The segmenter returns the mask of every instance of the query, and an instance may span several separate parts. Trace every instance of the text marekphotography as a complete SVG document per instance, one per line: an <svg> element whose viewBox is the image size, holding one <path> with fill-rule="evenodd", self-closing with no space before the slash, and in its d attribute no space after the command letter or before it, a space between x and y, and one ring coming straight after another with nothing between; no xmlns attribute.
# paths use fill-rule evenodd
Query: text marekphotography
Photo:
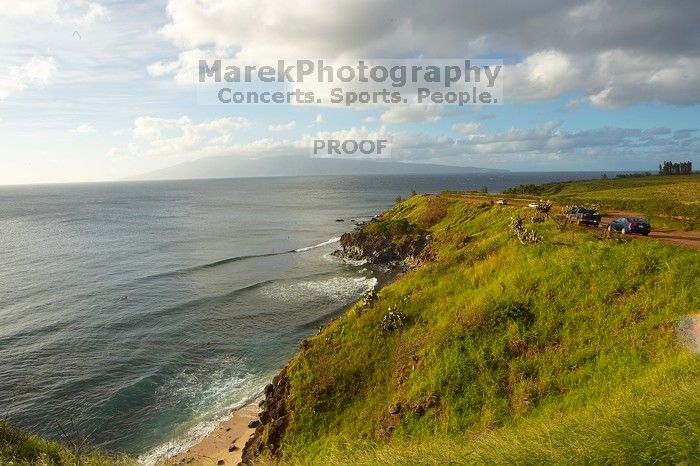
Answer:
<svg viewBox="0 0 700 466"><path fill-rule="evenodd" d="M441 59L400 60L362 59L355 60L301 59L280 59L267 63L244 63L234 60L203 58L199 62L197 80L197 102L203 105L276 105L281 104L352 107L361 106L383 106L421 104L466 106L471 105L501 105L503 101L503 60Z"/></svg>

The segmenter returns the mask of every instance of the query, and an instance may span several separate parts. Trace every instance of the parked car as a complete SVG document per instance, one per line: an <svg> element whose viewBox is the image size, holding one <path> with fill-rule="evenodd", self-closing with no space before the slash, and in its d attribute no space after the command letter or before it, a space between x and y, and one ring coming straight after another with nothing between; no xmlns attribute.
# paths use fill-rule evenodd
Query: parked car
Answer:
<svg viewBox="0 0 700 466"><path fill-rule="evenodd" d="M507 199L498 199L496 203L499 205L507 205Z"/></svg>
<svg viewBox="0 0 700 466"><path fill-rule="evenodd" d="M570 210L566 213L566 217L571 221L576 223L577 225L586 224L592 225L598 227L601 220L601 216L598 212L594 210L581 207L575 207Z"/></svg>
<svg viewBox="0 0 700 466"><path fill-rule="evenodd" d="M639 233L645 236L649 235L651 231L651 226L646 219L635 217L620 217L609 222L608 227L608 231L618 231L623 234Z"/></svg>

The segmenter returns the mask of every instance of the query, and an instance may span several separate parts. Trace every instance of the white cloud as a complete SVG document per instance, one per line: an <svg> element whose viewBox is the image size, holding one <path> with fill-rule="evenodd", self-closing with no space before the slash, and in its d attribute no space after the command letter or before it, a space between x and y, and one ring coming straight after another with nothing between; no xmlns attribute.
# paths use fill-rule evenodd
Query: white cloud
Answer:
<svg viewBox="0 0 700 466"><path fill-rule="evenodd" d="M582 84L582 76L577 64L567 55L554 49L538 52L525 58L522 62L512 67L507 68L505 76L506 98L518 101L534 101L554 98L569 93Z"/></svg>
<svg viewBox="0 0 700 466"><path fill-rule="evenodd" d="M312 121L307 125L305 129L308 130L315 127L320 126L324 123L324 119L323 115L321 113L317 114L313 121Z"/></svg>
<svg viewBox="0 0 700 466"><path fill-rule="evenodd" d="M482 134L482 124L475 122L466 122L464 123L458 123L453 125L452 128L454 130L465 135L470 136L480 134Z"/></svg>
<svg viewBox="0 0 700 466"><path fill-rule="evenodd" d="M58 18L59 4L59 0L38 0L26 1L0 0L0 15L11 18L30 17L49 19Z"/></svg>
<svg viewBox="0 0 700 466"><path fill-rule="evenodd" d="M54 57L33 57L21 66L10 66L7 70L4 76L0 76L0 102L12 95L33 86L41 87L45 87L51 84L56 71L56 65Z"/></svg>
<svg viewBox="0 0 700 466"><path fill-rule="evenodd" d="M662 56L642 56L622 50L615 50L602 53L597 58L594 79L597 85L595 90L590 93L590 101L594 106L602 108L619 108L639 102L641 96L646 100L656 101L680 105L700 104L700 58L681 57L673 59Z"/></svg>
<svg viewBox="0 0 700 466"><path fill-rule="evenodd" d="M521 63L508 69L506 75L506 98L516 101L537 101L555 98L582 91L586 96L573 98L562 109L567 111L587 102L596 108L615 109L649 101L677 105L700 105L700 57L673 57L652 53L646 54L618 49L587 56L568 55L558 51L539 52L525 58Z"/></svg>
<svg viewBox="0 0 700 466"><path fill-rule="evenodd" d="M234 2L222 0L211 0L204 2L193 0L170 0L166 9L171 22L162 29L162 34L184 49L194 48L210 44L220 47L246 45L240 50L239 59L251 59L303 56L337 56L342 44L364 30L376 37L381 35L384 21L378 11L371 17L349 0L330 2L315 0L300 3L288 3L271 0Z"/></svg>
<svg viewBox="0 0 700 466"><path fill-rule="evenodd" d="M32 0L26 1L4 0L0 0L0 17L5 17L13 19L22 18L29 18L58 23L70 24L87 26L99 19L107 18L109 10L101 4L96 2L51 0Z"/></svg>
<svg viewBox="0 0 700 466"><path fill-rule="evenodd" d="M428 162L455 165L483 166L516 170L586 169L597 170L602 166L636 170L651 169L669 153L673 153L675 158L692 160L700 149L700 137L696 136L698 130L691 130L692 137L683 132L670 132L655 127L652 131L633 128L616 128L604 127L587 130L564 130L559 122L554 121L530 128L512 128L503 132L455 138L416 133L402 132L393 134L392 158L405 161Z"/></svg>
<svg viewBox="0 0 700 466"><path fill-rule="evenodd" d="M32 83L44 86L48 86L51 82L56 69L55 59L52 57L32 57L23 67L23 75Z"/></svg>
<svg viewBox="0 0 700 466"><path fill-rule="evenodd" d="M173 119L154 117L139 117L135 119L133 128L131 132L133 138L126 148L113 148L107 153L111 157L144 156L146 157L181 156L196 158L225 152L233 143L237 131L243 130L251 125L251 121L243 117L227 117L196 123L188 115Z"/></svg>
<svg viewBox="0 0 700 466"><path fill-rule="evenodd" d="M197 129L202 129L222 134L249 127L252 124L250 120L244 117L227 117L217 119L197 125Z"/></svg>
<svg viewBox="0 0 700 466"><path fill-rule="evenodd" d="M296 126L296 121L293 120L285 124L270 124L268 127L268 131L278 132L281 131L288 131L294 129Z"/></svg>
<svg viewBox="0 0 700 466"><path fill-rule="evenodd" d="M230 118L222 118L196 124L188 116L183 116L177 119L171 119L152 117L138 117L134 123L133 133L137 138L150 139L156 139L161 137L163 133L172 130L182 130L193 129L199 131L211 131L223 135L229 132L241 129L250 126L250 121L246 118L242 117Z"/></svg>
<svg viewBox="0 0 700 466"><path fill-rule="evenodd" d="M321 131L312 136L305 136L304 140L323 139L333 139L344 140L353 139L357 140L370 139L378 139L390 136L386 127L382 125L378 128L372 129L365 126L351 128L332 131Z"/></svg>
<svg viewBox="0 0 700 466"><path fill-rule="evenodd" d="M162 77L172 75L176 83L182 85L193 85L197 82L199 61L200 59L223 58L219 53L214 53L197 48L185 51L179 53L177 59L172 61L160 61L150 64L147 68L147 72L151 75L157 77Z"/></svg>
<svg viewBox="0 0 700 466"><path fill-rule="evenodd" d="M382 122L387 123L427 122L436 122L442 119L445 111L444 107L437 105L415 104L407 104L394 106L385 111L381 116Z"/></svg>
<svg viewBox="0 0 700 466"><path fill-rule="evenodd" d="M95 127L92 125L83 123L76 127L73 131L74 133L83 134L95 133L96 131Z"/></svg>
<svg viewBox="0 0 700 466"><path fill-rule="evenodd" d="M390 139L392 136L384 126L374 129L362 126L332 131L320 131L313 134L304 134L300 138L292 140L275 140L267 138L260 139L245 143L233 145L226 150L226 154L242 157L253 158L272 156L309 156L315 140L320 139L355 140L378 139ZM365 159L369 156L358 153L356 157Z"/></svg>
<svg viewBox="0 0 700 466"><path fill-rule="evenodd" d="M692 158L700 149L700 137L696 129L673 131L664 127L655 127L646 129L603 127L586 130L566 130L560 120L547 121L532 127L516 127L490 134L477 122L456 123L453 128L460 136L433 135L404 131L391 131L384 125L377 128L363 126L331 131L308 132L295 139L262 138L244 142L228 129L246 127L247 122L214 120L196 123L188 117L166 119L141 117L134 122L133 139L123 146L110 149L108 155L113 158L156 157L169 156L178 161L191 160L203 157L228 155L243 158L258 158L272 156L309 156L314 139L337 139L342 140L391 139L391 159L401 161L442 163L450 165L465 165L499 167L514 169L551 169L554 162L557 167L594 169L602 164L615 164L638 170L641 162L654 166L656 160L671 152L680 158Z"/></svg>
<svg viewBox="0 0 700 466"><path fill-rule="evenodd" d="M193 50L211 48L235 52L236 59L252 61L284 57L445 57L482 55L491 51L506 50L524 57L522 61L506 68L506 101L542 101L575 93L587 95L587 101L599 108L614 108L651 101L677 105L700 104L700 93L695 91L700 80L700 27L700 2L686 2L681 6L666 9L655 0L639 0L633 4L609 0L574 1L546 0L530 3L495 0L479 7L479 15L472 14L474 6L468 2L445 1L431 4L393 0L374 1L371 8L358 8L352 0L309 0L299 4L270 0L234 2L223 0L168 0L167 12L169 21L160 32L184 51L175 62L158 62L149 71L159 75L174 74L177 81L184 79L180 70L192 67L185 59ZM401 116L390 113L385 121L403 120Z"/></svg>
<svg viewBox="0 0 700 466"><path fill-rule="evenodd" d="M700 139L693 136L690 141L684 142L685 134L677 135L666 128L641 129L604 127L588 130L562 130L562 121L549 121L531 128L511 128L501 133L489 134L482 133L472 134L465 138L432 137L409 134L395 135L393 154L400 154L411 159L426 159L426 153L443 160L452 158L459 159L478 157L489 157L495 160L522 159L532 156L533 160L554 157L575 161L579 158L627 156L643 153L653 153L658 154L673 150L677 153L687 153L697 149L700 143Z"/></svg>
<svg viewBox="0 0 700 466"><path fill-rule="evenodd" d="M104 19L108 18L108 9L102 5L91 1L88 5L88 9L82 17L82 23L88 25L94 22L99 19Z"/></svg>
<svg viewBox="0 0 700 466"><path fill-rule="evenodd" d="M385 139L391 137L384 126L374 129L360 127L334 131L320 131L313 134L306 134L294 140L263 138L242 143L233 130L241 130L249 126L250 122L244 118L225 118L195 123L190 117L183 116L173 119L150 117L140 117L135 120L131 140L121 147L111 147L106 154L111 158L160 157L167 156L180 160L192 160L208 156L231 155L249 158L254 158L279 155L308 155L315 139Z"/></svg>
<svg viewBox="0 0 700 466"><path fill-rule="evenodd" d="M4 100L9 96L22 90L26 88L26 84L20 79L17 79L12 76L8 77L0 78L0 103Z"/></svg>

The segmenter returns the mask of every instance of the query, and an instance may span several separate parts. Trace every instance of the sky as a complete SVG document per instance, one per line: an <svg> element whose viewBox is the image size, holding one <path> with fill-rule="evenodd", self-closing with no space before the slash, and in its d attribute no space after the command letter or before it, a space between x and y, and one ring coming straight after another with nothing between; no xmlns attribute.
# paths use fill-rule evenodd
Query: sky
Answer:
<svg viewBox="0 0 700 466"><path fill-rule="evenodd" d="M662 160L690 160L700 166L700 4L697 0L530 0L526 1L404 0L163 0L156 1L0 0L0 184L118 180L208 156L260 158L272 155L307 155L313 138L391 138L393 160L526 171L625 170L654 170ZM191 73L203 56L229 58L257 64L274 58L499 59L505 63L502 105L479 106L403 105L353 108L313 105L201 105Z"/></svg>

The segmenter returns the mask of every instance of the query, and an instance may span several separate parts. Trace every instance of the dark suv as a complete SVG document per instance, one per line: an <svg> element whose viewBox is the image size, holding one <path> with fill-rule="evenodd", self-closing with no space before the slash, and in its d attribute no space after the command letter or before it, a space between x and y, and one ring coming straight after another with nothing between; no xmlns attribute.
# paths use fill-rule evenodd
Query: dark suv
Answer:
<svg viewBox="0 0 700 466"><path fill-rule="evenodd" d="M576 223L577 225L588 224L598 227L601 220L601 216L598 212L594 210L581 207L574 207L567 212L566 215L569 220Z"/></svg>
<svg viewBox="0 0 700 466"><path fill-rule="evenodd" d="M608 225L608 231L618 231L623 234L627 234L638 233L647 236L651 231L651 226L646 219L635 217L621 217L611 221Z"/></svg>

